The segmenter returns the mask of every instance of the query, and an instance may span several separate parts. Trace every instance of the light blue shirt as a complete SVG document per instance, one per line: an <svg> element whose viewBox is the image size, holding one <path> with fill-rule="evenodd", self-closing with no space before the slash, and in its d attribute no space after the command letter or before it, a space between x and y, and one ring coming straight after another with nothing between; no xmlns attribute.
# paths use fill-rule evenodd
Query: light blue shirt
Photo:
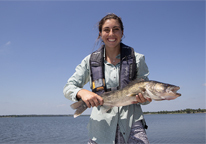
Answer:
<svg viewBox="0 0 206 144"><path fill-rule="evenodd" d="M89 138L95 141L99 144L111 143L115 143L116 127L118 123L122 133L126 142L130 134L132 124L135 122L143 119L143 113L140 104L132 104L132 105L120 107L114 107L106 113L101 113L101 107L93 107L88 126L89 134ZM90 68L89 63L90 55L89 55L83 59L81 63L76 67L76 71L69 79L63 90L65 97L73 101L77 101L76 95L83 87L86 83L90 82L91 87ZM119 80L120 62L116 65L111 64L104 60L105 70L105 81L108 89L109 88L115 87L119 86ZM139 78L148 79L149 72L146 64L144 55L135 52L136 62L138 70L137 75L137 79ZM120 58L119 54L116 58ZM149 102L143 103L148 104Z"/></svg>

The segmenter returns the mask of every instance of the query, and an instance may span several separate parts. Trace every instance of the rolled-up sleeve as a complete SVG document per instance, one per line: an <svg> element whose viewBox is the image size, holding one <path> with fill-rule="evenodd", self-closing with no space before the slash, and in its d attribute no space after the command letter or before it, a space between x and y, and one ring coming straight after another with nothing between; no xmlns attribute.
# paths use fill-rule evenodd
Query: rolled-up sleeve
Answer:
<svg viewBox="0 0 206 144"><path fill-rule="evenodd" d="M149 73L148 67L145 61L145 56L141 54L137 53L135 53L137 66L137 79L141 79L148 80L150 79L148 77ZM149 104L151 102L147 101L144 103L140 103L143 105Z"/></svg>
<svg viewBox="0 0 206 144"><path fill-rule="evenodd" d="M86 57L85 57L80 64L76 67L75 72L68 80L63 90L63 93L65 97L73 101L78 101L76 97L76 95L83 87L86 83L88 83L90 77L89 74L89 61L90 55Z"/></svg>
<svg viewBox="0 0 206 144"><path fill-rule="evenodd" d="M148 78L149 72L148 67L145 61L145 56L141 54L137 53L135 53L137 66L137 79L141 79L141 78L146 80L150 80Z"/></svg>

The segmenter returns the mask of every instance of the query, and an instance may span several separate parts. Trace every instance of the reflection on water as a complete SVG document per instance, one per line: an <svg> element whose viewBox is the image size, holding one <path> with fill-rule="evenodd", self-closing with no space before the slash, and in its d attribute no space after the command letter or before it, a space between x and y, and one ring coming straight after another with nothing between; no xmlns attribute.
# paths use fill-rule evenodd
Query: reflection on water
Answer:
<svg viewBox="0 0 206 144"><path fill-rule="evenodd" d="M72 117L32 117L10 118L0 118L0 143L21 143L25 144L32 143L68 143L72 144L79 143L86 143L88 140L86 127L90 116L81 116L75 119ZM178 144L176 143L194 144L198 143L205 144L205 114L160 114L158 115L145 115L146 122L149 127L147 133L150 143L154 143L161 144L159 143Z"/></svg>

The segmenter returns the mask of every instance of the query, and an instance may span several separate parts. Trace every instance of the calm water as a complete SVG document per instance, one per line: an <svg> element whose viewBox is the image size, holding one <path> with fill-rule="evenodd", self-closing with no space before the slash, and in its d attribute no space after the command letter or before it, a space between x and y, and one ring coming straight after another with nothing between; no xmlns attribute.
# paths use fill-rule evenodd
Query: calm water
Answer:
<svg viewBox="0 0 206 144"><path fill-rule="evenodd" d="M88 138L87 135L87 131L86 127L88 122L89 116L81 116L75 119L72 117L33 117L11 118L0 118L0 143L2 144L19 143L23 144L36 143L49 143L47 144L56 143L74 144L77 143L87 143ZM175 144L194 144L198 143L201 144L205 144L205 118L206 114L165 114L161 115L145 115L145 118L149 127L147 134L151 143L155 143L160 144L160 143Z"/></svg>

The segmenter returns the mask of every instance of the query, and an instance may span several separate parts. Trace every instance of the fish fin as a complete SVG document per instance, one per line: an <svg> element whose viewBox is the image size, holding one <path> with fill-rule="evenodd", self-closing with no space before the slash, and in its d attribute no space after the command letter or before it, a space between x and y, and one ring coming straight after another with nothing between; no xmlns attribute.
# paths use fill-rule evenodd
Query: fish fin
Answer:
<svg viewBox="0 0 206 144"><path fill-rule="evenodd" d="M130 93L127 95L125 95L131 97L129 96L133 97L131 96L136 96L138 94L136 93Z"/></svg>
<svg viewBox="0 0 206 144"><path fill-rule="evenodd" d="M127 86L129 87L137 83L147 81L142 78L138 79L136 79L132 81L131 80Z"/></svg>
<svg viewBox="0 0 206 144"><path fill-rule="evenodd" d="M146 80L142 78L138 78L138 79L133 80L129 83L136 83L146 81Z"/></svg>
<svg viewBox="0 0 206 144"><path fill-rule="evenodd" d="M141 87L139 87L139 88L142 94L143 93L147 90L145 88ZM139 94L137 93L129 93L129 94L125 96L135 96Z"/></svg>
<svg viewBox="0 0 206 144"><path fill-rule="evenodd" d="M108 91L110 92L105 92L104 91L103 96L107 96L112 95L110 94L115 92L111 91Z"/></svg>
<svg viewBox="0 0 206 144"><path fill-rule="evenodd" d="M99 96L103 97L107 97L113 95L116 91L117 90L113 91L105 92Z"/></svg>
<svg viewBox="0 0 206 144"><path fill-rule="evenodd" d="M145 88L141 87L138 88L143 92L147 91L146 90Z"/></svg>
<svg viewBox="0 0 206 144"><path fill-rule="evenodd" d="M161 101L166 99L153 99L156 101Z"/></svg>
<svg viewBox="0 0 206 144"><path fill-rule="evenodd" d="M69 106L73 109L77 109L76 110L74 114L74 118L75 118L82 114L87 108L87 105L83 102L85 101L79 100L81 101L76 102Z"/></svg>
<svg viewBox="0 0 206 144"><path fill-rule="evenodd" d="M106 113L108 111L112 108L112 106L104 105L102 106L101 107L101 111L102 113Z"/></svg>
<svg viewBox="0 0 206 144"><path fill-rule="evenodd" d="M142 78L141 78L137 79L136 78L136 82L141 82L146 80Z"/></svg>
<svg viewBox="0 0 206 144"><path fill-rule="evenodd" d="M135 83L142 82L146 81L146 80L142 78L137 78L139 79L136 79L132 81L131 82L131 83Z"/></svg>

